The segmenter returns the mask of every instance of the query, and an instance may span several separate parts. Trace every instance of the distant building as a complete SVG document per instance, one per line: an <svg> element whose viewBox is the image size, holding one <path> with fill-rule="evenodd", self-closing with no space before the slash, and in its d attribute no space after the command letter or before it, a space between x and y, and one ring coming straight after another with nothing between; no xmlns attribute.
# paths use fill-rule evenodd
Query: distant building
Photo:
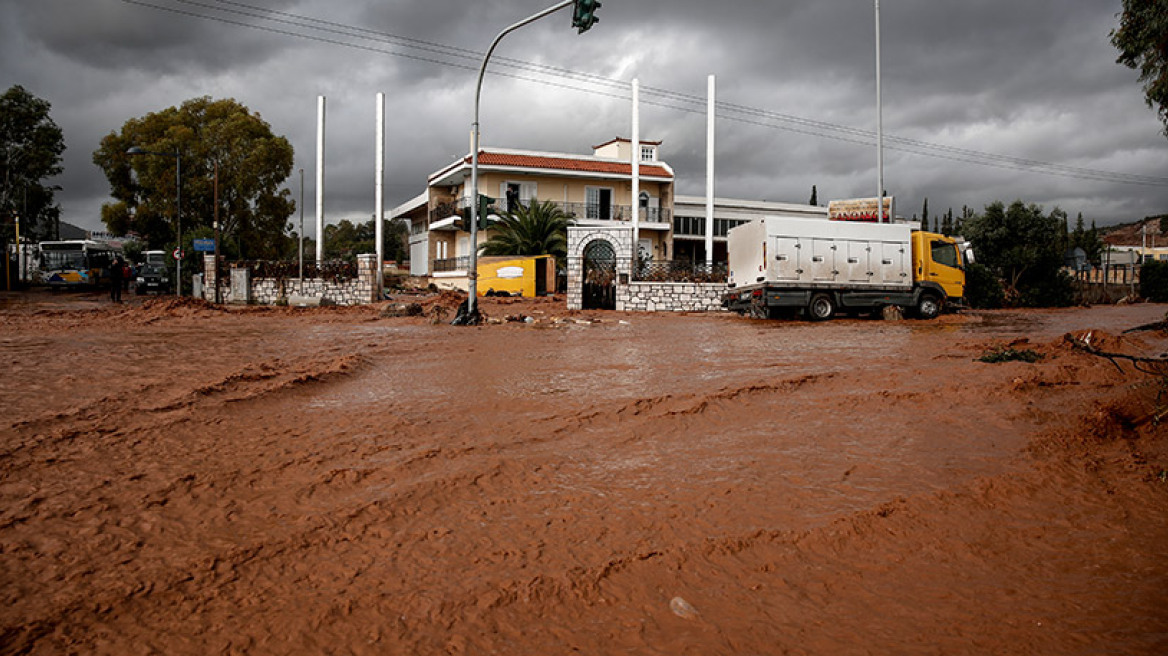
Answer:
<svg viewBox="0 0 1168 656"><path fill-rule="evenodd" d="M727 235L730 228L768 215L797 216L827 219L828 208L809 205L719 198L714 198L714 209L713 262L727 262ZM673 238L674 259L698 262L705 261L706 209L706 198L702 196L677 196L674 201Z"/></svg>

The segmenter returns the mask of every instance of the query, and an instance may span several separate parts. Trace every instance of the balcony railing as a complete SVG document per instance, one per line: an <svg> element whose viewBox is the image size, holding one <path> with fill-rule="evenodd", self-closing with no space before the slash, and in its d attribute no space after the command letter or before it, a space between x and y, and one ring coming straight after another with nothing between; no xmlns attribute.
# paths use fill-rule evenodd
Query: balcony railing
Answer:
<svg viewBox="0 0 1168 656"><path fill-rule="evenodd" d="M570 217L579 219L592 220L630 221L632 217L632 206L616 205L606 206L596 203L554 203L559 207ZM641 208L641 220L648 222L670 222L672 214L671 210L659 208Z"/></svg>
<svg viewBox="0 0 1168 656"><path fill-rule="evenodd" d="M728 262L716 262L711 265L701 262L695 262L688 260L658 260L654 261L642 260L635 265L632 278L644 282L678 282L701 283L723 283L727 281L728 267Z"/></svg>
<svg viewBox="0 0 1168 656"><path fill-rule="evenodd" d="M430 222L433 223L448 218L452 216L461 215L463 210L469 207L467 199L459 199L454 201L439 204L430 211Z"/></svg>
<svg viewBox="0 0 1168 656"><path fill-rule="evenodd" d="M470 256L462 256L460 257L441 259L437 259L433 261L432 271L435 273L445 272L468 271L470 264Z"/></svg>
<svg viewBox="0 0 1168 656"><path fill-rule="evenodd" d="M553 205L560 209L571 218L586 220L630 221L632 216L632 206L612 205L607 206L597 203L562 203L553 201ZM466 198L439 204L430 211L430 223L436 222L453 216L460 215L469 207ZM641 208L641 221L670 223L673 219L671 210L659 208ZM496 201L496 209L501 214L506 212L506 200Z"/></svg>

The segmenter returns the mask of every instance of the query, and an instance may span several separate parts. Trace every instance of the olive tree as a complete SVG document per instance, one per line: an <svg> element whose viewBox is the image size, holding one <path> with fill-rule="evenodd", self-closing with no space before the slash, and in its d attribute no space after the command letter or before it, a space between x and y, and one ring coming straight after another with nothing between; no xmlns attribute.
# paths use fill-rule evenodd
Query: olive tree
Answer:
<svg viewBox="0 0 1168 656"><path fill-rule="evenodd" d="M973 246L979 262L985 265L1001 279L1007 304L1036 307L1070 305L1073 301L1072 281L1062 270L1063 256L1061 235L1065 234L1064 213L1056 207L1050 214L1045 214L1042 207L1034 204L1027 205L1018 199L1007 208L1002 202L995 202L987 206L982 214L974 216L965 222L963 230Z"/></svg>
<svg viewBox="0 0 1168 656"><path fill-rule="evenodd" d="M103 205L102 220L113 234L136 233L154 249L175 245L176 157L126 154L133 147L156 153L177 153L181 158L181 217L183 233L212 225L215 210L215 183L218 179L218 206L224 252L237 257L272 259L289 255L294 247L288 220L296 208L289 189L281 187L293 170L294 150L286 138L275 135L263 119L235 100L204 97L127 121L120 130L106 135L92 159L105 172L115 202Z"/></svg>
<svg viewBox="0 0 1168 656"><path fill-rule="evenodd" d="M10 217L18 213L26 236L53 237L60 210L55 202L54 193L60 188L45 183L46 179L60 174L63 170L61 162L65 147L62 131L50 117L51 104L35 96L19 85L15 85L0 96L0 212L3 216L5 226L14 224ZM5 236L10 237L13 232L9 229Z"/></svg>
<svg viewBox="0 0 1168 656"><path fill-rule="evenodd" d="M1117 62L1139 71L1147 105L1156 109L1168 135L1168 0L1123 0L1119 27L1111 32L1111 42L1120 52Z"/></svg>

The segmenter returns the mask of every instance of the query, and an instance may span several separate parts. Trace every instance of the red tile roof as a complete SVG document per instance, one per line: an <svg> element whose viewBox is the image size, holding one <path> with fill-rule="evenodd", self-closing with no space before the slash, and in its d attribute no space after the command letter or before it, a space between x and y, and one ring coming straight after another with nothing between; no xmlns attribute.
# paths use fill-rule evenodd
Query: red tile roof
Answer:
<svg viewBox="0 0 1168 656"><path fill-rule="evenodd" d="M530 168L625 175L631 175L631 162L586 160L536 155L527 155L487 152L480 152L479 162L480 166L506 166L524 168ZM673 178L673 173L661 165L641 163L640 172L642 176L650 177ZM465 163L470 164L470 157L466 157Z"/></svg>

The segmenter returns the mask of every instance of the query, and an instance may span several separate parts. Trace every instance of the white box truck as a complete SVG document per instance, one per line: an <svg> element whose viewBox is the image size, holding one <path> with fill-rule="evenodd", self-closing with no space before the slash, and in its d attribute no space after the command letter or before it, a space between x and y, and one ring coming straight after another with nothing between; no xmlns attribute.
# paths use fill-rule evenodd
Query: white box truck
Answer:
<svg viewBox="0 0 1168 656"><path fill-rule="evenodd" d="M767 217L732 228L728 234L729 286L722 302L728 309L759 318L773 318L802 309L810 320L829 320L837 311L876 312L887 306L898 306L922 318L933 319L944 309L964 306L965 262L973 260L968 245L943 235L920 231L907 224L866 223L798 217Z"/></svg>

